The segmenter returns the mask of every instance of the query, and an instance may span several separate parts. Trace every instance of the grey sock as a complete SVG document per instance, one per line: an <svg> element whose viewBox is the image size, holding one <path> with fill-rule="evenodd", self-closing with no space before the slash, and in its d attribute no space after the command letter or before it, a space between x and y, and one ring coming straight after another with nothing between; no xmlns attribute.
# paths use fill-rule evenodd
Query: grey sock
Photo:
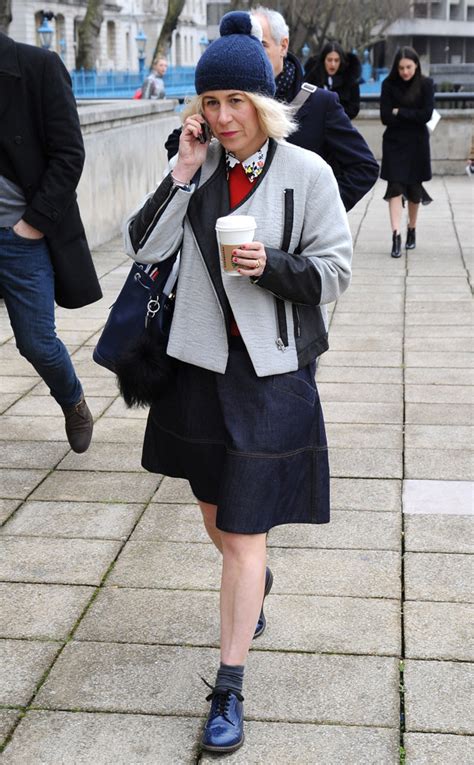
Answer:
<svg viewBox="0 0 474 765"><path fill-rule="evenodd" d="M215 687L224 690L231 690L237 693L242 694L244 672L245 667L242 665L228 665L221 663L216 678Z"/></svg>

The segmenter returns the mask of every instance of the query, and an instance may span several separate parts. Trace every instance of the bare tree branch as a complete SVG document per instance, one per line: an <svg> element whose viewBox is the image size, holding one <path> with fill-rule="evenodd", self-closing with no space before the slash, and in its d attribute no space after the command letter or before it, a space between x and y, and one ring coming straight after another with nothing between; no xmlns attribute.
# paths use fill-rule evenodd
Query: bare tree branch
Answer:
<svg viewBox="0 0 474 765"><path fill-rule="evenodd" d="M185 0L168 0L168 4L166 16L155 47L152 60L153 60L158 56L166 56L171 45L172 35L173 31L176 29L178 21L185 4Z"/></svg>
<svg viewBox="0 0 474 765"><path fill-rule="evenodd" d="M312 2L305 0L261 0L261 4L280 11L287 21L290 32L290 48L298 54L305 42L310 46L312 53L316 53L327 40L338 40L345 49L355 48L360 54L366 47L383 38L383 34L389 25L409 12L413 0L319 0ZM232 0L231 4L242 8L246 3Z"/></svg>
<svg viewBox="0 0 474 765"><path fill-rule="evenodd" d="M99 51L99 38L100 30L103 19L105 0L88 0L86 15L78 28L78 46L76 56L76 69L83 68L87 70L95 69Z"/></svg>

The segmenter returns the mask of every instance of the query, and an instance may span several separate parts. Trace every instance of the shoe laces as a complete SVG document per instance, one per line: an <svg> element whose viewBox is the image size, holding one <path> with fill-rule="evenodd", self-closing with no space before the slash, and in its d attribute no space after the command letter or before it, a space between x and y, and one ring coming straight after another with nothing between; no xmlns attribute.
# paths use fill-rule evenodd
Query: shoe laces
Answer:
<svg viewBox="0 0 474 765"><path fill-rule="evenodd" d="M222 716L225 720L231 724L234 722L227 716L230 704L230 697L233 693L239 701L243 702L244 700L243 696L236 690L220 688L211 686L205 679L201 677L204 683L211 689L211 693L206 697L206 701L212 701L213 710L216 716Z"/></svg>

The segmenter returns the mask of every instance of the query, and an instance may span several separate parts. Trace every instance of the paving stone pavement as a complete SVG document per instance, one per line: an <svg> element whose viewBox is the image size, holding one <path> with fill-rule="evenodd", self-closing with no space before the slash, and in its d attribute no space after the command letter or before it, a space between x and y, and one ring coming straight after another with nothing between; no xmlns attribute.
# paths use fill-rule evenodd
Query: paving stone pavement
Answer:
<svg viewBox="0 0 474 765"><path fill-rule="evenodd" d="M474 763L472 596L472 357L472 205L474 185L465 176L437 178L429 185L435 203L420 212L417 248L397 261L389 258L390 234L382 182L349 215L355 246L353 285L331 310L330 351L321 358L317 375L331 449L333 521L327 527L279 527L269 534L269 560L276 579L266 607L268 629L252 648L246 680L246 744L228 759L243 765L441 765ZM195 501L186 482L144 473L139 462L146 412L125 409L110 373L94 364L90 353L128 268L119 237L94 252L104 291L103 300L78 312L57 310L58 331L70 349L96 421L94 443L84 456L70 452L60 414L43 383L17 352L3 303L0 307L0 737L5 765L207 765L218 759L200 751L199 740L207 705L200 674L212 681L218 657L218 596L220 559L203 531Z"/></svg>

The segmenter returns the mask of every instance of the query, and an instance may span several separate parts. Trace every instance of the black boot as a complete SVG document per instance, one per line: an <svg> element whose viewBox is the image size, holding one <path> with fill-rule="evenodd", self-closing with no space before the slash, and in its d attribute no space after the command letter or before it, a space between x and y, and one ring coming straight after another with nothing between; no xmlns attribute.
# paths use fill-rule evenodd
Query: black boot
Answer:
<svg viewBox="0 0 474 765"><path fill-rule="evenodd" d="M397 258L401 257L401 235L396 232L393 232L391 257Z"/></svg>
<svg viewBox="0 0 474 765"><path fill-rule="evenodd" d="M407 230L407 235L406 240L405 249L415 249L416 245L416 230L417 229L408 227Z"/></svg>

